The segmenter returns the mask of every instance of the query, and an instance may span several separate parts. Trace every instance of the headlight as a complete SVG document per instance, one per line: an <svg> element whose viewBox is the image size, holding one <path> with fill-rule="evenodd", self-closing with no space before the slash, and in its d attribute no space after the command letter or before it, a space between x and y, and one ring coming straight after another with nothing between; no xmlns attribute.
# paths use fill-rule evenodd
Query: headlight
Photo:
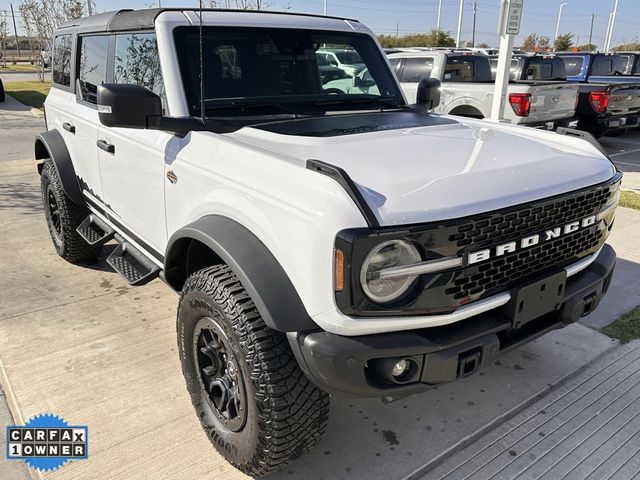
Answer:
<svg viewBox="0 0 640 480"><path fill-rule="evenodd" d="M378 303L387 303L397 299L408 290L416 279L418 275L409 275L380 278L380 272L385 269L415 264L421 261L420 254L412 244L402 240L391 240L376 246L366 257L362 267L360 278L362 287L366 295L372 300Z"/></svg>

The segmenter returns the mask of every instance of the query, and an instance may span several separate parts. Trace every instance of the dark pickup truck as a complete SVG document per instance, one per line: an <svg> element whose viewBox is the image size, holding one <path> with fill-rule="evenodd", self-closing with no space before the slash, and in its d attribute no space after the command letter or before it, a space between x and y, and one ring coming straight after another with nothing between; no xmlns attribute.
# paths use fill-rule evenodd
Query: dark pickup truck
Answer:
<svg viewBox="0 0 640 480"><path fill-rule="evenodd" d="M564 60L566 70L567 80L580 82L603 83L627 83L640 84L640 76L625 75L625 60L619 54L607 53L589 53L580 52L576 53L563 53L557 54Z"/></svg>
<svg viewBox="0 0 640 480"><path fill-rule="evenodd" d="M568 81L580 82L578 102L576 113L578 120L578 128L591 133L597 137L607 134L620 133L627 129L638 127L640 123L640 76L624 75L625 61L619 54L589 53L558 54L564 62Z"/></svg>

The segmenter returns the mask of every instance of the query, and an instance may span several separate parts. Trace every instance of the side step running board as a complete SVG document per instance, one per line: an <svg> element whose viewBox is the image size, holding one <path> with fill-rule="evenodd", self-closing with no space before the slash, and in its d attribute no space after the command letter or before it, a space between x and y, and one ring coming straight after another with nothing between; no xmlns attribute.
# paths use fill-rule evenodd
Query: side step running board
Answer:
<svg viewBox="0 0 640 480"><path fill-rule="evenodd" d="M116 239L120 243L107 259L107 262L114 270L122 275L130 285L142 285L147 283L159 276L160 268L132 245L117 235Z"/></svg>
<svg viewBox="0 0 640 480"><path fill-rule="evenodd" d="M113 238L115 233L113 229L102 220L93 214L90 214L76 229L77 232L88 244L97 246L102 245L109 241Z"/></svg>

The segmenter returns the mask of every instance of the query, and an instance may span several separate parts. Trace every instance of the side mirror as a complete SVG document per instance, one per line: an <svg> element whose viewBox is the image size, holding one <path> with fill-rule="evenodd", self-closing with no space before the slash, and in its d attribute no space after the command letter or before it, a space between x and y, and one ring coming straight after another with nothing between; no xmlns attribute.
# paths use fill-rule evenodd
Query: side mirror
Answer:
<svg viewBox="0 0 640 480"><path fill-rule="evenodd" d="M440 92L441 84L438 79L430 78L424 78L419 82L416 98L416 105L424 105L429 110L431 110L438 106L440 102Z"/></svg>
<svg viewBox="0 0 640 480"><path fill-rule="evenodd" d="M102 124L109 127L115 127L145 129L162 117L162 105L160 97L146 88L141 86L129 84L101 84L97 90L97 99L99 118ZM148 117L155 117L153 120Z"/></svg>
<svg viewBox="0 0 640 480"><path fill-rule="evenodd" d="M353 82L355 87L364 88L369 88L377 84L375 82L373 79L369 78L365 78L361 76L356 75Z"/></svg>

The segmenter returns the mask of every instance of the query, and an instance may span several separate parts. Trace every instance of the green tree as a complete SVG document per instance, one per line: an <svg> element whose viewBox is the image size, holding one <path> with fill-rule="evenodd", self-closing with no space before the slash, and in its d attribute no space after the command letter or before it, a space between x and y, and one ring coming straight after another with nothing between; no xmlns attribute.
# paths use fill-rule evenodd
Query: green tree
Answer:
<svg viewBox="0 0 640 480"><path fill-rule="evenodd" d="M563 34L559 34L557 38L554 43L554 49L557 51L566 51L570 50L573 45L573 39L574 35L571 33L567 33Z"/></svg>
<svg viewBox="0 0 640 480"><path fill-rule="evenodd" d="M579 51L584 51L588 52L589 51L593 51L597 50L597 45L595 44L584 44L576 46L576 49Z"/></svg>
<svg viewBox="0 0 640 480"><path fill-rule="evenodd" d="M490 48L490 45L484 42L481 43L476 46L479 48Z"/></svg>
<svg viewBox="0 0 640 480"><path fill-rule="evenodd" d="M635 40L631 42L622 44L614 47L613 48L614 51L635 51L640 50L640 41Z"/></svg>
<svg viewBox="0 0 640 480"><path fill-rule="evenodd" d="M433 47L438 46L451 47L455 47L455 41L449 32L445 31L436 31L434 28L430 33L406 35L406 36L397 37L393 35L380 35L378 38L382 46L386 48L403 47Z"/></svg>

